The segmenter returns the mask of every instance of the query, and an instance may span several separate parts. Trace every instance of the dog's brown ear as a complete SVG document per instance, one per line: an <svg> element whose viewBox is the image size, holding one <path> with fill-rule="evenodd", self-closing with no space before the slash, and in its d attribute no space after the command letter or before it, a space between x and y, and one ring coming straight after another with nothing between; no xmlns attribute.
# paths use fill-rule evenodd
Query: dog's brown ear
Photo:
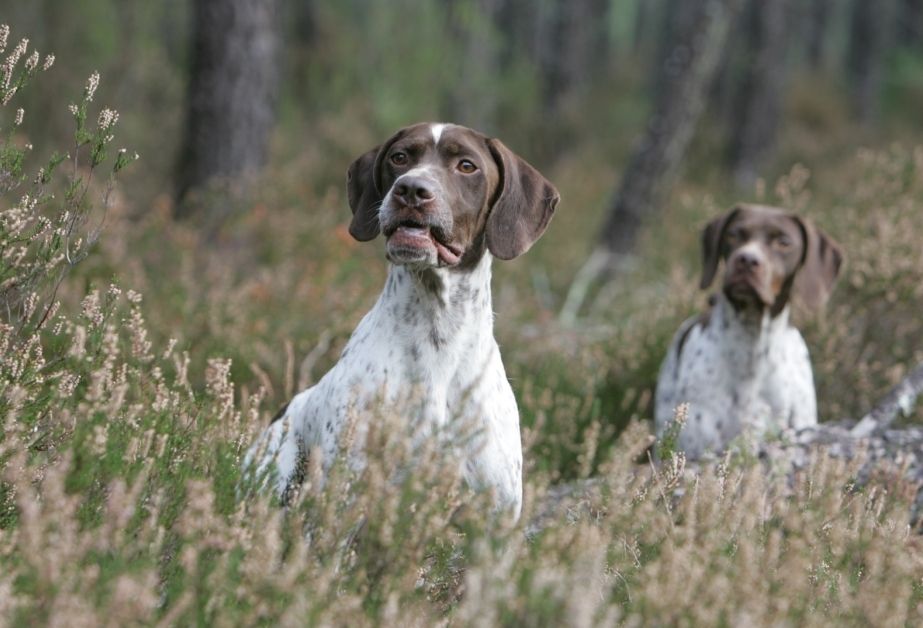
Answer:
<svg viewBox="0 0 923 628"><path fill-rule="evenodd" d="M819 311L827 302L840 272L844 259L841 246L829 236L817 228L811 221L799 216L791 215L792 219L800 226L804 242L804 252L801 265L794 279L793 292L802 303L813 311Z"/></svg>
<svg viewBox="0 0 923 628"><path fill-rule="evenodd" d="M488 139L487 145L499 169L500 181L486 225L486 235L487 247L491 254L500 259L509 260L525 253L544 232L552 217L560 197L555 187L533 167L496 139Z"/></svg>
<svg viewBox="0 0 923 628"><path fill-rule="evenodd" d="M350 166L347 173L347 191L348 201L353 214L349 229L350 234L358 241L367 241L376 237L380 231L379 210L386 190L381 190L381 167L383 159L391 145L403 134L403 129L382 144L368 151L356 159Z"/></svg>
<svg viewBox="0 0 923 628"><path fill-rule="evenodd" d="M347 191L348 201L353 215L349 228L350 233L357 241L369 241L378 235L380 228L378 216L378 208L383 196L376 185L374 173L377 169L376 164L378 155L381 147L375 147L358 158L350 165L347 175Z"/></svg>
<svg viewBox="0 0 923 628"><path fill-rule="evenodd" d="M702 290L709 288L716 274L721 257L721 241L725 228L741 209L738 205L728 212L714 219L706 225L702 233L703 268L700 286Z"/></svg>

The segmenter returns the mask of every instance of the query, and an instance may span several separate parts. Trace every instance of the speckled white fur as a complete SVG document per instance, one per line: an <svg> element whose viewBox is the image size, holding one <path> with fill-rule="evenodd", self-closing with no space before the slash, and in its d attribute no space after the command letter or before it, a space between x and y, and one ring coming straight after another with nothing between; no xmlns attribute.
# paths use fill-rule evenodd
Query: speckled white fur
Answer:
<svg viewBox="0 0 923 628"><path fill-rule="evenodd" d="M260 475L275 465L274 486L281 495L298 469L300 452L321 452L326 467L337 453L339 438L350 414L358 417L357 442L361 444L364 421L374 420L376 408L405 401L409 390L417 391L410 420L420 421L418 435L432 433L426 427L443 429L462 424L473 427L478 435L464 444L462 476L472 488L493 490L498 508L519 516L522 499L522 458L518 410L493 334L493 317L490 292L491 256L487 252L471 271L462 272L439 268L418 269L391 264L384 291L353 333L337 364L314 386L293 397L282 419L273 423L249 450L245 464L252 465L256 456L260 456L256 469ZM350 450L350 463L362 465L361 445Z"/></svg>
<svg viewBox="0 0 923 628"><path fill-rule="evenodd" d="M659 374L656 393L655 424L659 435L673 416L674 408L685 401L689 403L687 421L679 436L679 445L691 458L697 458L708 452L720 452L737 438L745 446L787 428L799 429L817 424L815 388L808 350L800 332L790 324L788 306L773 319L767 310L759 317L747 317L735 310L725 296L719 293L707 321L699 317L687 320L675 335Z"/></svg>

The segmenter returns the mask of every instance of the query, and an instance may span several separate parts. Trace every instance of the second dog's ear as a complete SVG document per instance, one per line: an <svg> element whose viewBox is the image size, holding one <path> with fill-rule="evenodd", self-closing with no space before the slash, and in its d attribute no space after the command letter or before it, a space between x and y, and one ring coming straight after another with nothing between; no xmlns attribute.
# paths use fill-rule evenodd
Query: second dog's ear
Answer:
<svg viewBox="0 0 923 628"><path fill-rule="evenodd" d="M488 139L487 144L500 172L500 186L487 221L486 230L487 247L493 256L504 260L512 259L526 252L543 233L550 221L560 197L554 186L533 167L496 139Z"/></svg>
<svg viewBox="0 0 923 628"><path fill-rule="evenodd" d="M708 223L702 233L702 246L703 260L702 275L699 288L703 290L709 288L716 274L721 257L721 241L726 227L729 223L739 212L741 208L738 206Z"/></svg>
<svg viewBox="0 0 923 628"><path fill-rule="evenodd" d="M804 252L802 264L794 279L794 291L801 302L814 311L820 310L828 299L841 269L844 258L841 246L829 236L814 225L810 220L793 215L792 219L798 224L802 231L804 242Z"/></svg>
<svg viewBox="0 0 923 628"><path fill-rule="evenodd" d="M349 229L350 234L358 241L367 241L376 237L380 232L379 211L385 192L381 187L381 167L383 158L392 144L404 133L402 129L384 143L368 151L356 159L350 166L347 173L347 191L348 201L353 214Z"/></svg>

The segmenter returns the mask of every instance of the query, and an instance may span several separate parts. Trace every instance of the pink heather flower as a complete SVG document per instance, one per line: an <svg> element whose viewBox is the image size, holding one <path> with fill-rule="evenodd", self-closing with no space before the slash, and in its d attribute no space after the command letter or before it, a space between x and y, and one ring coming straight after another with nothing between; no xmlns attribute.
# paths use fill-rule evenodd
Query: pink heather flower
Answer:
<svg viewBox="0 0 923 628"><path fill-rule="evenodd" d="M33 53L29 56L24 65L27 72L31 73L38 65L40 58L38 51L33 51Z"/></svg>

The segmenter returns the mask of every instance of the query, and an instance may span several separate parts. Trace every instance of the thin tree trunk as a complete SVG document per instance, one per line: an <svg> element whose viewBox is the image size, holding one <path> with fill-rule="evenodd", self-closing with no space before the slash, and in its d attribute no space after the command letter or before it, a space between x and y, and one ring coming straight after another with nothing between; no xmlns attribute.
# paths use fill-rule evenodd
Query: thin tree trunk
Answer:
<svg viewBox="0 0 923 628"><path fill-rule="evenodd" d="M899 0L897 26L897 39L901 46L919 48L923 42L923 0Z"/></svg>
<svg viewBox="0 0 923 628"><path fill-rule="evenodd" d="M637 55L641 53L648 41L648 24L651 20L651 14L653 10L652 2L645 0L638 0L636 8L633 41L633 52Z"/></svg>
<svg viewBox="0 0 923 628"><path fill-rule="evenodd" d="M750 0L747 10L747 70L743 77L736 105L733 109L733 123L730 152L731 170L736 183L742 189L751 189L774 150L782 112L787 74L788 33L790 9L789 0Z"/></svg>
<svg viewBox="0 0 923 628"><path fill-rule="evenodd" d="M448 119L490 133L495 132L498 103L495 91L487 83L501 74L501 50L497 36L501 16L507 3L503 0L476 0L471 3L461 3L456 0L448 0L447 5L448 28L460 47L464 61L458 68L458 80L448 94ZM473 8L477 13L471 14Z"/></svg>
<svg viewBox="0 0 923 628"><path fill-rule="evenodd" d="M275 121L275 104L279 80L277 52L279 45L278 0L195 0L193 7L193 42L191 76L188 88L186 132L177 175L177 214L183 216L201 208L200 204L188 202L192 190L217 189L237 195L246 193L253 177L266 163L269 135ZM222 201L209 204L209 213L217 213L216 219L223 219L234 204Z"/></svg>
<svg viewBox="0 0 923 628"><path fill-rule="evenodd" d="M654 109L641 142L637 145L622 179L601 234L600 245L618 257L629 254L632 250L643 218L659 209L666 194L673 185L705 104L705 96L717 69L727 36L736 0L674 0L673 9L675 40L661 70L663 79L657 90Z"/></svg>
<svg viewBox="0 0 923 628"><path fill-rule="evenodd" d="M880 113L880 98L884 73L884 65L887 43L890 10L889 1L853 0L850 19L850 38L848 54L848 66L854 111L862 123L869 125L877 123Z"/></svg>
<svg viewBox="0 0 923 628"><path fill-rule="evenodd" d="M586 86L604 65L607 55L606 26L608 2L601 0L550 0L539 5L535 44L536 58L542 82L542 101L546 115L555 115L566 98Z"/></svg>
<svg viewBox="0 0 923 628"><path fill-rule="evenodd" d="M816 70L822 68L825 62L826 46L826 37L832 9L831 0L810 0L807 10L807 27L806 31L807 56L810 66Z"/></svg>
<svg viewBox="0 0 923 628"><path fill-rule="evenodd" d="M672 0L667 10L669 51L659 69L661 74L656 86L654 107L643 136L636 146L608 212L597 247L575 279L568 294L561 316L563 322L570 323L575 320L590 287L605 275L613 272L631 254L643 222L658 212L677 176L685 154L705 105L708 90L716 74L739 0Z"/></svg>
<svg viewBox="0 0 923 628"><path fill-rule="evenodd" d="M285 57L287 64L285 71L290 84L285 86L286 96L292 96L306 105L307 110L311 111L312 91L313 86L307 78L310 74L311 62L319 35L318 28L317 6L315 0L300 0L281 7L281 19L288 25L285 34Z"/></svg>

